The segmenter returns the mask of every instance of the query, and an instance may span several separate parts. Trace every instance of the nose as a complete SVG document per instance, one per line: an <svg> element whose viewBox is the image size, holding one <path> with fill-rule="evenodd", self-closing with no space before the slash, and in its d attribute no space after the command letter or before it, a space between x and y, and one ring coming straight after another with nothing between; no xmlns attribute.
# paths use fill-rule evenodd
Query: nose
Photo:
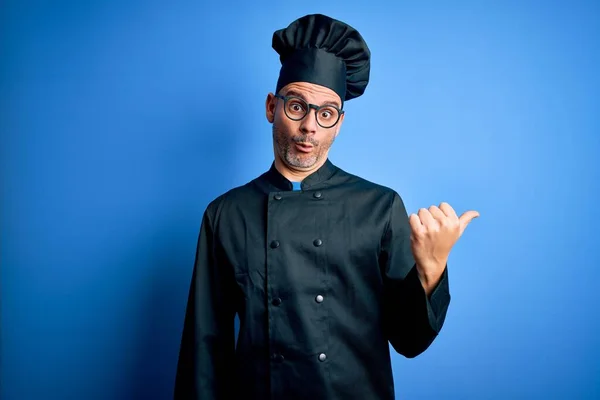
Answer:
<svg viewBox="0 0 600 400"><path fill-rule="evenodd" d="M307 114L301 121L300 129L303 133L308 134L312 134L316 133L318 126L316 118L316 113L311 109Z"/></svg>

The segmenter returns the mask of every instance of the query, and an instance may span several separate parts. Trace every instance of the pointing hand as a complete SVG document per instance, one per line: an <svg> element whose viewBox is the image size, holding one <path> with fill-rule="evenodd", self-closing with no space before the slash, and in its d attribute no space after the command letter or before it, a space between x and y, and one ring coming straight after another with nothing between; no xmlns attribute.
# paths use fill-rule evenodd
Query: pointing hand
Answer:
<svg viewBox="0 0 600 400"><path fill-rule="evenodd" d="M446 266L450 251L471 221L480 215L477 211L467 211L459 217L448 203L443 202L438 207L432 206L428 209L422 208L415 214L410 215L409 220L411 231L411 246L421 280L426 291L433 289L439 280Z"/></svg>

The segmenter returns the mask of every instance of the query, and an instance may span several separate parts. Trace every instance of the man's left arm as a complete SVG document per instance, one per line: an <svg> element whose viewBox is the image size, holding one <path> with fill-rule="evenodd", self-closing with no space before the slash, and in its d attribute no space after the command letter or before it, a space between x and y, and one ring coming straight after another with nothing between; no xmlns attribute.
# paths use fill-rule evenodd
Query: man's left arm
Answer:
<svg viewBox="0 0 600 400"><path fill-rule="evenodd" d="M428 348L442 329L450 302L450 298L447 259L451 248L467 225L466 217L474 218L476 213L454 218L450 206L444 203L439 208L421 209L418 214L408 216L402 200L395 192L390 211L389 221L382 244L382 265L384 284L384 298L385 328L389 341L397 352L409 358L416 357Z"/></svg>
<svg viewBox="0 0 600 400"><path fill-rule="evenodd" d="M416 357L425 351L433 342L442 328L450 302L451 297L449 292L448 273L445 269L442 279L430 295L427 295L419 278L416 266L414 266L406 276L404 280L400 281L386 276L386 327L389 341L397 352L408 358Z"/></svg>

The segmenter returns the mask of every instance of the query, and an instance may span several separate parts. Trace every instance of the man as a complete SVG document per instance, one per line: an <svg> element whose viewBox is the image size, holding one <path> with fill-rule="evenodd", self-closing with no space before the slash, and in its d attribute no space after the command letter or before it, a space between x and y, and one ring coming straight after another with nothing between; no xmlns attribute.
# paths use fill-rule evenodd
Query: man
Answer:
<svg viewBox="0 0 600 400"><path fill-rule="evenodd" d="M343 103L363 94L369 79L370 52L359 32L344 23L322 15L307 15L273 34L273 46L283 62L275 93L266 97L266 117L273 125L274 162L269 170L250 182L221 195L209 204L203 216L184 327L175 387L176 399L394 399L394 389L389 344L404 357L415 357L427 349L442 328L450 299L446 261L452 247L477 212L469 211L459 218L448 204L430 207L408 217L402 199L395 191L343 171L328 160L328 152L344 122ZM239 313L240 329L236 348L234 333L234 314Z"/></svg>

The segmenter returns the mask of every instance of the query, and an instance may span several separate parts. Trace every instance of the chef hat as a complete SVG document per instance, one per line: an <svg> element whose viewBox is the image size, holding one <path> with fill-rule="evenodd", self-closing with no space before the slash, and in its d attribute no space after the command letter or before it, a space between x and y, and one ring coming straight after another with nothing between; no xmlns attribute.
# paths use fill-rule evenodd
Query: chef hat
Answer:
<svg viewBox="0 0 600 400"><path fill-rule="evenodd" d="M350 26L342 22L321 14L315 14L302 17L291 23L288 27L274 32L272 44L273 48L279 55L282 66L276 88L277 92L286 85L293 82L305 82L317 84L329 88L338 94L342 101L356 98L363 94L369 81L370 65L370 51L359 32Z"/></svg>

